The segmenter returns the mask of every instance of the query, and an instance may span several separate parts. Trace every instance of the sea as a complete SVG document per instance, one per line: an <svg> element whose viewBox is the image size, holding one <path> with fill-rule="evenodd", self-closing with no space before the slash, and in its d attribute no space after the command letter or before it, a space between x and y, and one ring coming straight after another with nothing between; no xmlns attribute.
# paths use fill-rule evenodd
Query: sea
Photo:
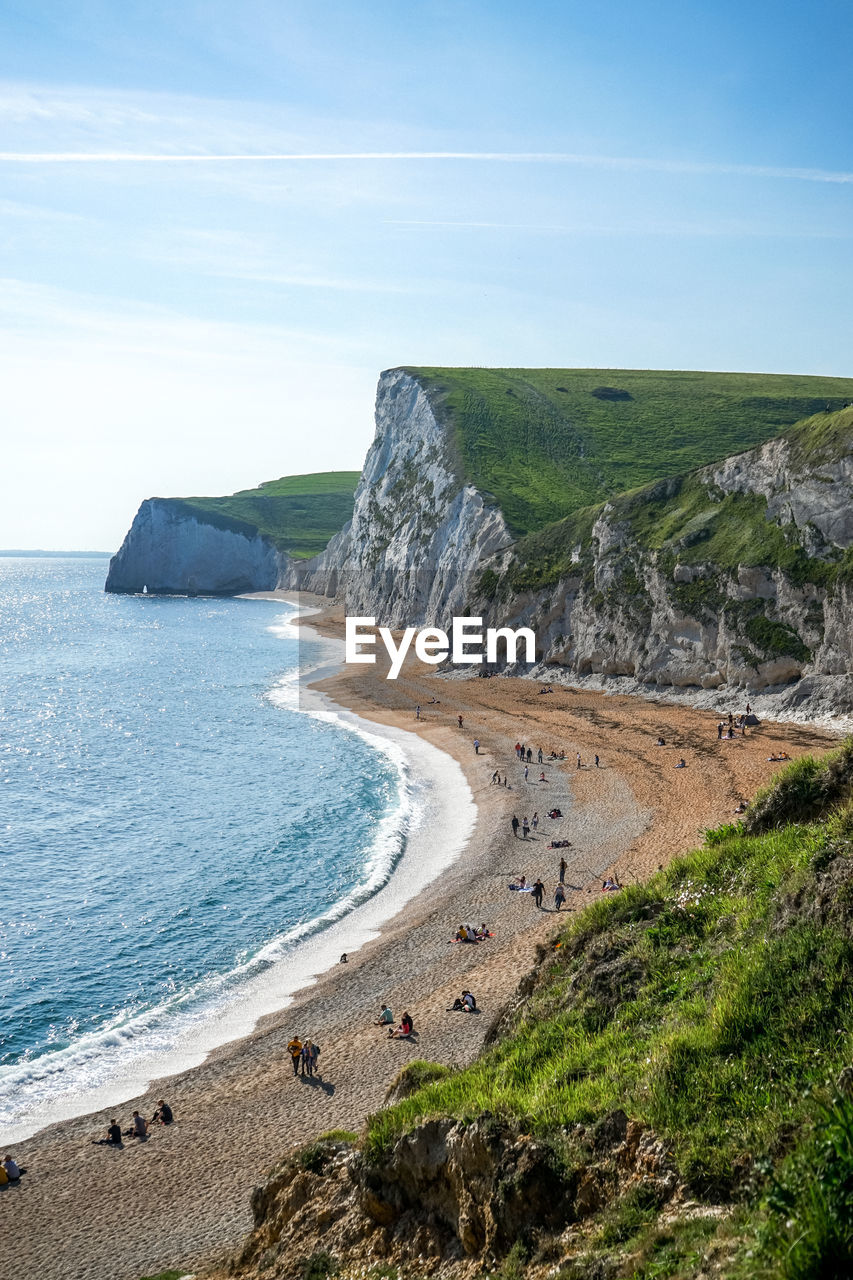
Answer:
<svg viewBox="0 0 853 1280"><path fill-rule="evenodd" d="M280 1005L295 985L292 960L312 940L345 923L390 882L431 800L411 768L402 735L385 734L304 694L305 677L331 660L327 642L292 626L295 607L278 600L105 595L106 558L0 558L0 1139L24 1137L47 1122L131 1096L165 1068L199 1061L212 1044L251 1029L255 1015ZM265 993L247 1020L247 992Z"/></svg>

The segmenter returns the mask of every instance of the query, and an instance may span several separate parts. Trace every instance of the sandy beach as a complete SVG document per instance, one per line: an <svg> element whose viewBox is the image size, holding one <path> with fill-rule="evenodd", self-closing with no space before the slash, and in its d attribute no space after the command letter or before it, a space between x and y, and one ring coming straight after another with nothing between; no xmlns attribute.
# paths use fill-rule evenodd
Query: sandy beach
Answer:
<svg viewBox="0 0 853 1280"><path fill-rule="evenodd" d="M292 1146L331 1128L357 1129L380 1104L400 1068L415 1057L462 1065L474 1059L489 1028L534 960L536 944L556 929L553 896L561 854L567 859L568 909L583 907L611 869L625 882L642 879L699 840L704 829L730 819L739 800L747 799L779 769L766 758L784 749L793 757L832 746L830 735L798 725L765 723L745 738L718 741L714 714L558 686L543 696L534 682L517 679L446 679L411 661L396 682L385 681L382 665L346 670L321 682L324 694L364 718L413 733L460 762L477 804L476 824L462 854L382 928L379 935L298 995L291 1007L263 1019L252 1035L215 1049L201 1066L161 1082L130 1103L48 1127L14 1150L28 1171L20 1185L0 1191L0 1261L6 1271L47 1280L135 1280L169 1267L197 1268L238 1244L250 1227L249 1196L266 1171ZM115 1114L125 1126L134 1107L149 1116L161 1095L174 1107L177 1123L119 1151L92 1145ZM321 1044L320 1075L313 1080L294 1078L286 1046L294 1031ZM391 1041L372 1024L383 1001L414 1014L417 1040ZM486 921L496 936L478 945L448 943L459 921ZM506 886L521 874L546 882L545 911ZM445 1011L464 986L475 992L481 1012L473 1017ZM511 817L531 817L537 810L540 828L526 841L512 835ZM330 612L310 622L328 635L340 634L340 619ZM513 750L523 740L534 752L528 781ZM556 851L546 848L554 838L570 839L571 848ZM552 748L566 751L562 764L547 760ZM491 785L495 769L510 786ZM563 809L562 820L544 816L554 807Z"/></svg>

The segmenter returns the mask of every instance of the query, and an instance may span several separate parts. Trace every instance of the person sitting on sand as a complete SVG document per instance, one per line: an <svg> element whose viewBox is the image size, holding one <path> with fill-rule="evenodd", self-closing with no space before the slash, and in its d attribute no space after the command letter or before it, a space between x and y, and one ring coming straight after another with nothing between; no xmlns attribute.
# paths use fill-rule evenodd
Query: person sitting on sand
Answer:
<svg viewBox="0 0 853 1280"><path fill-rule="evenodd" d="M548 812L548 816L552 819L556 819L562 817L562 812L560 808L555 808Z"/></svg>
<svg viewBox="0 0 853 1280"><path fill-rule="evenodd" d="M656 743L657 746L666 746L665 740L662 736L658 736Z"/></svg>
<svg viewBox="0 0 853 1280"><path fill-rule="evenodd" d="M170 1125L174 1119L171 1107L161 1098L158 1102L157 1107L151 1121L152 1124L157 1123L164 1125Z"/></svg>
<svg viewBox="0 0 853 1280"><path fill-rule="evenodd" d="M682 757L677 764L675 768L679 769L687 767L684 758Z"/></svg>
<svg viewBox="0 0 853 1280"><path fill-rule="evenodd" d="M2 1163L2 1167L5 1172L9 1182L14 1183L19 1181L22 1174L26 1172L26 1169L19 1167L11 1155L5 1155Z"/></svg>
<svg viewBox="0 0 853 1280"><path fill-rule="evenodd" d="M610 892L619 890L621 886L615 878L608 877L602 884L602 892Z"/></svg>
<svg viewBox="0 0 853 1280"><path fill-rule="evenodd" d="M472 993L467 990L463 990L460 997L455 998L453 1005L446 1011L462 1011L470 1013L476 1010L476 1000Z"/></svg>
<svg viewBox="0 0 853 1280"><path fill-rule="evenodd" d="M117 1119L112 1119L107 1130L107 1137L99 1140L92 1140L93 1145L101 1145L122 1146L122 1136L120 1127Z"/></svg>
<svg viewBox="0 0 853 1280"><path fill-rule="evenodd" d="M379 1016L374 1022L373 1026L390 1026L393 1022L393 1013L387 1004L383 1004L381 1012Z"/></svg>
<svg viewBox="0 0 853 1280"><path fill-rule="evenodd" d="M484 940L492 936L485 922L482 922L476 934L478 940Z"/></svg>
<svg viewBox="0 0 853 1280"><path fill-rule="evenodd" d="M287 1050L291 1056L294 1076L298 1075L302 1051L302 1043L297 1036L294 1036L287 1046Z"/></svg>
<svg viewBox="0 0 853 1280"><path fill-rule="evenodd" d="M147 1123L143 1116L136 1110L134 1110L130 1128L124 1132L126 1136L143 1139L147 1134Z"/></svg>
<svg viewBox="0 0 853 1280"><path fill-rule="evenodd" d="M747 810L748 806L745 801L741 800L736 808L733 812L737 815L739 815L743 813Z"/></svg>
<svg viewBox="0 0 853 1280"><path fill-rule="evenodd" d="M400 1026L393 1030L389 1030L389 1038L400 1038L410 1036L413 1030L413 1021L409 1012L404 1012L402 1016Z"/></svg>

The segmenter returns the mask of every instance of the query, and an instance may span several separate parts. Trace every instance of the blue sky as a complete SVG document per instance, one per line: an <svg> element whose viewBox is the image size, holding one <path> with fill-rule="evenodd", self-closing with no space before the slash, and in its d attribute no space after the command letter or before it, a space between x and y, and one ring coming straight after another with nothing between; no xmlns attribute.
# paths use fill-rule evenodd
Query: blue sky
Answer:
<svg viewBox="0 0 853 1280"><path fill-rule="evenodd" d="M116 547L144 496L228 492L281 474L360 465L370 440L376 374L398 363L733 369L850 375L853 155L849 79L853 56L853 15L846 4L617 3L358 0L352 3L42 3L6 0L0 11L0 411L5 431L0 476L0 546Z"/></svg>

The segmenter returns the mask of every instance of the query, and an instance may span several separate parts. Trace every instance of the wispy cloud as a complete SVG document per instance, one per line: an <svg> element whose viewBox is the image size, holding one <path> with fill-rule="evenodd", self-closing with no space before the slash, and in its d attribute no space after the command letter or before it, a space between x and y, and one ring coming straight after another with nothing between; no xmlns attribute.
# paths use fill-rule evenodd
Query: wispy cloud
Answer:
<svg viewBox="0 0 853 1280"><path fill-rule="evenodd" d="M398 151L225 153L100 151L20 152L0 151L0 164L210 164L344 162L446 162L550 164L628 171L656 172L689 175L724 175L835 184L853 184L853 172L811 168L611 156L600 156L558 152L456 151Z"/></svg>
<svg viewBox="0 0 853 1280"><path fill-rule="evenodd" d="M557 235L616 237L641 236L730 237L751 236L765 238L822 239L853 239L853 229L849 231L770 226L740 221L722 221L718 223L680 222L669 221L608 224L595 222L566 224L447 219L384 219L383 226L511 231Z"/></svg>

